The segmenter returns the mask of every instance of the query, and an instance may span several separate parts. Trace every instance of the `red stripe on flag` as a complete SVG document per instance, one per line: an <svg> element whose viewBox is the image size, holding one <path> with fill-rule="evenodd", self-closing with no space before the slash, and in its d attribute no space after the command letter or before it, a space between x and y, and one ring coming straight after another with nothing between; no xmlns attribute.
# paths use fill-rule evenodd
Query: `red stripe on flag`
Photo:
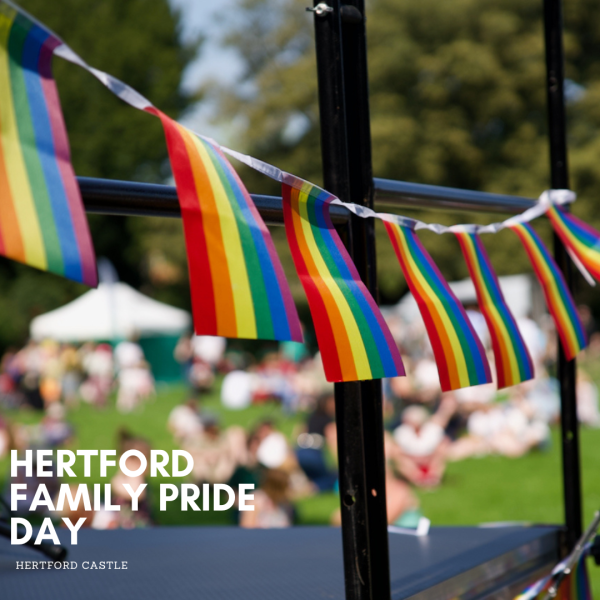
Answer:
<svg viewBox="0 0 600 600"><path fill-rule="evenodd" d="M424 322L433 351L438 370L440 384L442 391L447 391L453 389L449 373L448 361L433 318L430 313L427 299L422 296L418 288L413 281L410 270L404 260L402 252L400 248L394 226L388 222L384 222L387 231L391 242L410 289L417 303Z"/></svg>
<svg viewBox="0 0 600 600"><path fill-rule="evenodd" d="M343 376L338 351L325 304L317 287L309 273L298 244L292 216L292 187L282 183L283 208L286 233L291 253L300 279L308 299L326 377L328 381L338 382L343 380ZM297 190L293 190L297 194Z"/></svg>
<svg viewBox="0 0 600 600"><path fill-rule="evenodd" d="M160 118L164 128L170 160L177 186L178 195L182 213L190 278L190 285L192 301L192 309L196 334L218 335L216 312L213 284L208 257L208 251L205 238L201 211L188 153L177 124L162 112L154 108L145 109Z"/></svg>

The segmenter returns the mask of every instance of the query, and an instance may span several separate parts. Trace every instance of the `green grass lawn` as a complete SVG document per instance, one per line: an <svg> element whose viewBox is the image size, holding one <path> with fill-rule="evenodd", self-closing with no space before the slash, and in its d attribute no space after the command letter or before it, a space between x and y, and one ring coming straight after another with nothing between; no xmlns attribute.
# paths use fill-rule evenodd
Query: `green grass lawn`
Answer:
<svg viewBox="0 0 600 600"><path fill-rule="evenodd" d="M487 457L450 464L443 484L436 490L418 492L424 514L431 519L434 525L475 524L494 521L524 521L538 523L560 523L563 518L559 436L555 429L550 448L543 452L535 452L518 459ZM185 397L185 390L181 385L161 389L155 399L133 414L121 416L112 404L102 411L83 404L69 413L69 419L77 433L71 449L114 449L117 429L124 427L150 441L153 447L169 451L176 447L165 425L171 409ZM218 415L223 426L238 424L248 428L264 418L274 419L282 431L289 436L302 417L285 417L278 406L267 404L236 412L224 410L220 405L217 394L213 393L203 399L203 410ZM585 523L589 522L594 511L600 509L600 430L583 430L581 436ZM171 508L161 513L154 506L153 517L161 525L215 525L232 523L232 514L220 512L181 512L173 502ZM338 503L337 494L326 494L299 501L297 506L299 524L326 524ZM32 413L7 413L8 418L19 422L35 423L40 417ZM590 562L590 572L596 594L600 598L600 570ZM159 484L165 480L157 477L150 482L151 497L157 502ZM9 462L6 458L0 461L0 482L5 481L9 471ZM108 483L111 473L108 478L91 477L87 483Z"/></svg>

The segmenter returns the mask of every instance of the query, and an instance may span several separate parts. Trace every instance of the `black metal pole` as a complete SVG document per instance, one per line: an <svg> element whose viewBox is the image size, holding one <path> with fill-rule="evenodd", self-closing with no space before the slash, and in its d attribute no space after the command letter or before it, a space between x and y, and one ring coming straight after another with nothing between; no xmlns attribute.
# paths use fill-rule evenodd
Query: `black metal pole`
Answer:
<svg viewBox="0 0 600 600"><path fill-rule="evenodd" d="M335 384L335 391L345 584L347 600L384 600L390 597L389 557L387 531L381 381ZM356 1L353 6L342 6L340 0L331 0L327 3L333 11L315 15L315 26L324 186L343 200L372 205L373 194L364 19L364 7L361 0ZM350 223L346 244L364 282L376 297L376 275L374 229L372 222L354 218Z"/></svg>
<svg viewBox="0 0 600 600"><path fill-rule="evenodd" d="M350 201L373 208L374 194L374 184L372 166L366 35L365 0L346 0L341 9L342 35L342 48L350 188ZM368 524L371 589L366 597L381 600L391 597L386 495L383 411L381 379L358 383L363 417L363 437L365 457L365 478ZM371 219L360 219L352 214L350 225L351 253L359 274L377 302L378 296L375 233L375 221Z"/></svg>
<svg viewBox="0 0 600 600"><path fill-rule="evenodd" d="M553 189L564 189L569 188L566 135L566 120L564 94L564 66L562 5L561 0L544 0L545 42L546 54L548 114L551 176L551 185ZM576 360L567 361L562 346L559 341L558 362L558 377L560 386L563 475L565 520L567 531L566 542L570 551L582 533L582 509L578 425L576 399ZM567 253L559 238L554 234L554 251L556 260L566 278L568 285L572 290L573 282L571 262Z"/></svg>

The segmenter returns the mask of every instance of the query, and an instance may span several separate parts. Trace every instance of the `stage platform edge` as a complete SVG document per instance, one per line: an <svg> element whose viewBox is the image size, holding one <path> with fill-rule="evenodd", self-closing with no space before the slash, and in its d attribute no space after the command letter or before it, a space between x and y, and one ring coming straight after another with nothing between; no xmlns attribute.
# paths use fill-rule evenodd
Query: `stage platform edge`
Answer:
<svg viewBox="0 0 600 600"><path fill-rule="evenodd" d="M16 570L17 561L42 561L43 555L0 538L0 596L9 600L107 600L163 600L168 597L183 600L301 600L315 599L344 600L341 530L327 527L299 527L283 530L243 530L231 527L213 528L167 527L135 530L99 531L85 530L80 533L79 544L70 548L69 560L77 563L77 569L68 571ZM511 599L542 574L547 573L558 560L558 527L433 527L426 538L389 533L392 600ZM128 570L84 569L93 561L127 561ZM68 531L60 530L61 539L69 546Z"/></svg>

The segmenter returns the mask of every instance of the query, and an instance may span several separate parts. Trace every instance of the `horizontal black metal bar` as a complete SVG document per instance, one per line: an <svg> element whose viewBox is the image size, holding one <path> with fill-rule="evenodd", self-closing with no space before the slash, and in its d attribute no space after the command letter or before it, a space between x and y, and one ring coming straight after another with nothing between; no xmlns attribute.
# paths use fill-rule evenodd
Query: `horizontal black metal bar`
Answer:
<svg viewBox="0 0 600 600"><path fill-rule="evenodd" d="M524 197L503 195L375 178L376 203L411 208L476 211L518 214L534 205L536 200ZM176 188L173 186L83 177L77 177L86 211L90 213L129 216L156 216L181 217ZM283 225L282 197L252 194L252 198L264 221L270 225ZM349 213L344 207L332 206L329 212L335 225L344 225L348 223Z"/></svg>
<svg viewBox="0 0 600 600"><path fill-rule="evenodd" d="M374 178L375 203L411 208L493 212L517 214L533 206L537 202L530 198L496 194L453 188L397 181L388 179Z"/></svg>
<svg viewBox="0 0 600 600"><path fill-rule="evenodd" d="M180 217L181 215L176 188L172 186L83 177L77 177L78 182L86 211L90 213L129 216L138 216L142 215L155 216Z"/></svg>
<svg viewBox="0 0 600 600"><path fill-rule="evenodd" d="M86 211L89 213L128 216L149 216L180 217L181 213L176 188L172 186L83 177L77 177ZM252 198L265 223L272 225L283 225L282 197L251 194ZM333 223L337 225L344 225L348 223L350 213L345 208L338 206L332 206L330 212Z"/></svg>

